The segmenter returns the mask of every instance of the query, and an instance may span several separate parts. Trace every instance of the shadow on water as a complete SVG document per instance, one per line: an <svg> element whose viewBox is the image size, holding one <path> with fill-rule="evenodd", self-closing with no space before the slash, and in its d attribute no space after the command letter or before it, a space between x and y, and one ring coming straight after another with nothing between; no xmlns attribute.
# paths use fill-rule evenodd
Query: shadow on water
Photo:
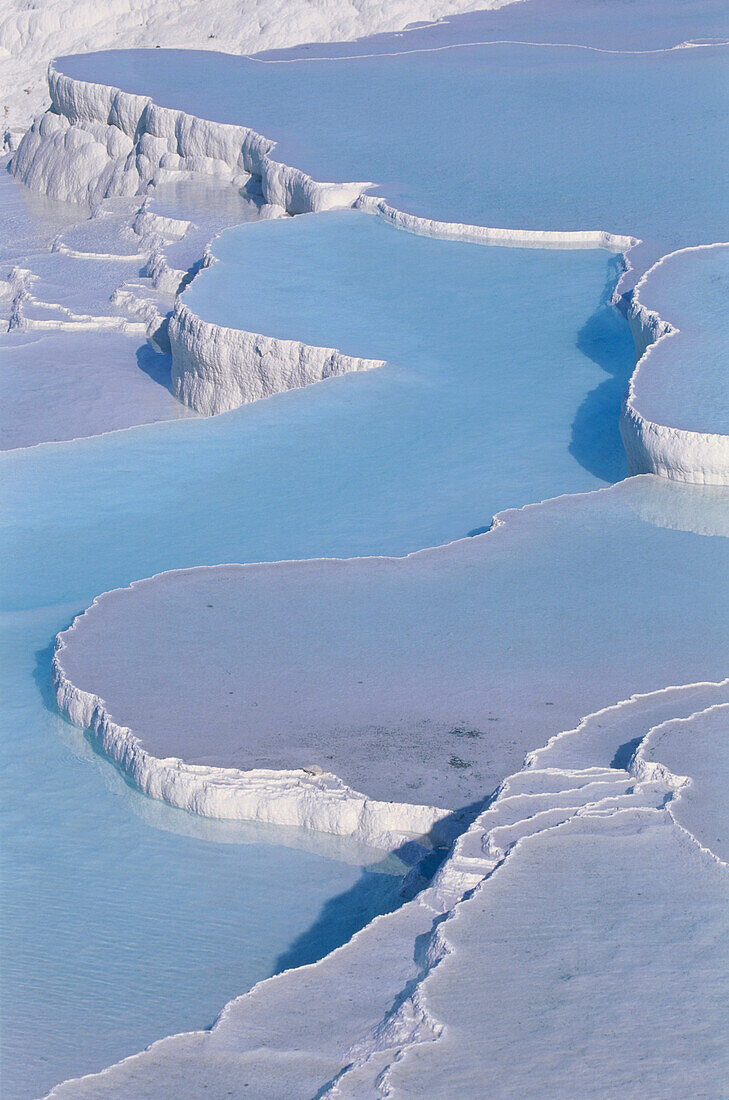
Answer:
<svg viewBox="0 0 729 1100"><path fill-rule="evenodd" d="M148 798L118 764L105 754L90 730L77 728L58 707L52 680L52 661L55 648L55 638L48 646L35 652L35 665L32 675L45 709L71 729L77 730L92 757L102 762L130 790L144 799ZM77 755L77 749L71 750Z"/></svg>
<svg viewBox="0 0 729 1100"><path fill-rule="evenodd" d="M148 343L139 347L136 352L137 366L154 381L171 393L171 368L172 362L171 355L163 354L155 350Z"/></svg>
<svg viewBox="0 0 729 1100"><path fill-rule="evenodd" d="M35 652L35 665L32 675L45 709L70 728L77 729L93 758L103 762L129 789L145 798L140 789L120 767L103 752L95 738L88 729L82 730L71 723L67 716L62 713L58 706L52 680L52 661L55 648L55 638L48 646ZM73 749L75 755L77 750Z"/></svg>
<svg viewBox="0 0 729 1100"><path fill-rule="evenodd" d="M292 943L290 947L276 959L272 972L277 973L317 961L347 942L361 929L379 915L395 910L415 896L428 885L450 852L450 846L432 849L403 880L398 879L396 884L387 868L392 862L392 856L388 856L382 864L364 868L358 880L350 889L326 901L313 924ZM451 813L443 821L440 827L455 835L464 832L481 812L486 809L493 795ZM408 862L411 857L407 845L391 854Z"/></svg>
<svg viewBox="0 0 729 1100"><path fill-rule="evenodd" d="M644 739L644 735L641 735L619 746L611 762L610 767L614 769L623 770L629 770L634 756Z"/></svg>
<svg viewBox="0 0 729 1100"><path fill-rule="evenodd" d="M51 668L53 655L55 647L55 638L48 646L35 652L35 666L33 672L33 679L38 689L43 702L44 708L57 715L60 714L57 705L51 678Z"/></svg>
<svg viewBox="0 0 729 1100"><path fill-rule="evenodd" d="M622 260L615 256L610 263L610 274L602 294L598 307L579 332L577 340L577 349L600 367L609 376L589 393L578 409L572 424L570 454L589 472L609 484L627 477L627 465L619 429L619 423L622 401L635 365L635 350L629 328L624 318L612 303L612 296L622 269Z"/></svg>
<svg viewBox="0 0 729 1100"><path fill-rule="evenodd" d="M387 870L378 870L377 865L364 869L353 886L325 903L313 924L292 943L275 961L271 973L275 974L289 969L316 962L351 939L357 932L377 916L397 909L406 900L399 893L398 886L400 879Z"/></svg>
<svg viewBox="0 0 729 1100"><path fill-rule="evenodd" d="M350 940L354 935L378 916L395 910L414 897L429 884L449 854L450 846L433 846L413 867L413 844L407 843L400 848L383 855L382 861L362 868L359 878L351 887L326 901L314 921L276 960L271 970L273 974L318 961ZM51 663L55 644L53 640L49 645L37 651L33 676L45 708L54 714L59 715L51 680ZM494 798L492 794L451 813L439 823L439 834L455 837L467 829ZM84 735L93 753L111 766L129 788L143 797L134 783L105 756L87 730ZM409 869L403 879L403 868Z"/></svg>

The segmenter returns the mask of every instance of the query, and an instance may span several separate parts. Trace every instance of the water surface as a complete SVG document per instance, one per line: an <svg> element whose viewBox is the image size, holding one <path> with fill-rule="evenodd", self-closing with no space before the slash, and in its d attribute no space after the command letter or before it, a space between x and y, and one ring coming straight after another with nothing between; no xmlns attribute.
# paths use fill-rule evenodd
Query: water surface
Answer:
<svg viewBox="0 0 729 1100"><path fill-rule="evenodd" d="M193 51L127 50L63 58L58 64L68 75L151 96L155 102L217 121L243 124L279 142L273 156L324 181L372 181L374 192L406 212L436 219L502 227L562 230L601 229L651 240L656 251L722 239L725 234L729 148L723 123L729 104L727 49L719 46L647 53L609 53L563 46L508 44L473 45L474 27L456 22L424 31L411 51L408 35L390 36L390 52L369 52L367 41L360 44L359 56L320 60L296 50L258 59ZM654 41L644 26L639 48L651 50ZM625 5L610 5L613 18L619 22ZM682 22L672 42L682 42L687 28ZM578 31L567 41L580 41Z"/></svg>

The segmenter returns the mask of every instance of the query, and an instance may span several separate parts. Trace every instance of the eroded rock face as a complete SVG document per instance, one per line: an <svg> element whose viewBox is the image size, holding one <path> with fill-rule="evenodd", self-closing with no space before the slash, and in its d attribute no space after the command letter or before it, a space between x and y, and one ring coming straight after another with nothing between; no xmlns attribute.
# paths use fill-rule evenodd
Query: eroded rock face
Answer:
<svg viewBox="0 0 729 1100"><path fill-rule="evenodd" d="M283 391L300 387L351 371L366 370L383 365L381 361L346 356L335 349L312 347L297 341L283 340L218 325L201 319L179 301L168 328L173 359L172 384L174 393L181 401L204 415L213 415Z"/></svg>
<svg viewBox="0 0 729 1100"><path fill-rule="evenodd" d="M720 244L680 250L661 259L637 284L627 315L635 339L638 361L625 400L620 427L631 473L654 473L676 480L709 485L729 485L729 435L719 431L702 431L702 426L723 427L726 422L724 391L724 356L722 326L723 298L714 289L729 265L729 245ZM691 393L682 393L683 375L692 378ZM667 289L675 282L676 286L665 302ZM672 314L666 319L658 309ZM679 317L672 316L678 305Z"/></svg>
<svg viewBox="0 0 729 1100"><path fill-rule="evenodd" d="M21 141L11 163L11 172L29 187L59 200L96 204L106 197L142 193L148 185L172 179L179 173L205 175L243 186L252 175L260 177L265 201L295 214L353 204L364 185L319 183L297 169L278 163L268 156L275 143L245 127L213 122L157 105L147 97L127 93L113 87L76 80L50 68L48 80L52 107L36 120Z"/></svg>
<svg viewBox="0 0 729 1100"><path fill-rule="evenodd" d="M48 76L52 107L38 118L22 140L12 161L11 172L28 186L57 199L94 204L111 195L132 195L175 172L196 172L243 184L254 167L273 144L241 127L208 123L180 112L158 107L148 98L127 93L111 87L74 80L50 68Z"/></svg>

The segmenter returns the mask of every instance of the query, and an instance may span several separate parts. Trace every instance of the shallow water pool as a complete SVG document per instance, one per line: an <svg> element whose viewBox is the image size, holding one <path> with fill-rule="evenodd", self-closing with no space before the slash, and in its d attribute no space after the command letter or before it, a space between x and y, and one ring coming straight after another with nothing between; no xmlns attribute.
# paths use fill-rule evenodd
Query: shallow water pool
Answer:
<svg viewBox="0 0 729 1100"><path fill-rule="evenodd" d="M3 995L6 1096L34 1096L60 1079L98 1068L171 1031L209 1025L226 1000L280 966L306 961L340 942L378 911L397 903L398 876L365 873L366 854L325 847L303 852L281 844L279 834L224 836L190 827L191 819L152 805L134 794L48 706L50 647L56 634L102 590L178 565L379 551L398 553L465 534L489 522L497 508L569 489L590 487L623 471L615 420L610 412L632 358L627 328L604 302L616 276L616 260L603 253L515 252L429 242L399 233L363 215L352 215L364 233L392 240L390 280L397 281L398 265L431 255L429 300L404 297L384 332L401 364L280 396L217 418L155 425L84 440L4 453L0 458L4 491L2 518L3 600L7 613L2 750L5 760L4 878L15 900L5 902ZM607 404L596 403L607 433L571 454L579 411L608 385ZM372 341L379 298L362 317L371 327L346 329L346 307L310 319L323 332L332 317L337 338ZM519 444L505 448L492 400L502 390ZM529 448L522 444L535 413L560 423L547 450L537 421ZM520 314L525 276L534 281L530 324ZM285 222L296 263L296 239L312 221ZM419 339L416 329L429 311L440 320ZM320 247L337 247L337 214ZM449 335L461 310L463 326L454 352ZM372 249L363 271L376 275L377 251Z"/></svg>
<svg viewBox="0 0 729 1100"><path fill-rule="evenodd" d="M172 1032L209 1027L227 1000L278 970L313 961L345 941L376 914L396 907L403 868L398 860L348 843L290 831L201 820L154 802L130 788L112 766L94 752L85 736L58 717L49 694L50 643L73 609L59 606L3 616L0 751L3 778L2 833L2 1095L9 1100L24 1100L43 1094L60 1080L99 1069Z"/></svg>
<svg viewBox="0 0 729 1100"><path fill-rule="evenodd" d="M70 76L151 96L155 102L212 120L246 125L278 143L272 156L323 181L371 181L374 192L401 210L427 218L509 228L564 230L605 230L651 240L659 254L680 246L718 240L724 236L729 153L723 121L729 95L725 46L625 54L553 44L481 43L472 22L456 21L420 32L412 42L407 34L358 43L351 56L323 57L319 48L250 58L190 51L128 50L62 58L57 65ZM630 48L646 51L682 42L689 28L679 19L674 36L643 26ZM613 21L623 18L623 5L612 6ZM579 26L565 40L581 42Z"/></svg>
<svg viewBox="0 0 729 1100"><path fill-rule="evenodd" d="M53 444L1 456L6 522L12 517L2 580L9 607L65 602L82 605L101 591L168 568L209 563L377 553L400 554L463 536L490 523L495 511L562 493L593 488L624 475L625 465L617 425L621 397L635 357L627 326L608 304L619 262L605 253L494 249L415 239L366 219L362 224L389 234L395 248L432 247L441 267L422 274L430 280L430 307L443 312L428 323L428 337L440 340L437 353L419 345L412 324L424 317L425 305L412 298L397 337L410 354L410 363L339 378L275 397L208 420L191 419L118 433L65 446ZM305 221L281 223L282 236L304 232ZM375 318L369 314L367 351L374 351ZM451 336L459 324L457 355L446 354Z"/></svg>

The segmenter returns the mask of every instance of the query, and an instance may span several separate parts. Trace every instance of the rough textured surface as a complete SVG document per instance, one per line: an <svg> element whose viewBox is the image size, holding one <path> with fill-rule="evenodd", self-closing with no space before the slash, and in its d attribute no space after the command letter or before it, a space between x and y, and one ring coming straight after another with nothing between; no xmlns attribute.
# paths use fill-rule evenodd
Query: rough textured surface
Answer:
<svg viewBox="0 0 729 1100"><path fill-rule="evenodd" d="M10 0L0 16L0 94L6 125L24 130L33 114L46 105L45 68L53 56L123 46L149 47L159 46L222 50L240 53L307 42L354 39L367 34L404 28L408 23L491 6L484 0L354 0L344 5L337 0L312 3L308 0L250 0L243 4L234 0L106 0L103 4L73 0L47 0L40 6L30 6L23 0Z"/></svg>
<svg viewBox="0 0 729 1100"><path fill-rule="evenodd" d="M106 86L72 79L49 67L50 110L36 120L21 141L11 163L11 172L29 187L61 200L95 204L108 197L143 193L149 185L174 179L177 173L201 174L244 186L252 173L261 178L265 200L294 214L353 203L364 185L318 183L298 170L276 162L268 156L274 143L244 127L210 122L185 113L158 106L147 98Z"/></svg>
<svg viewBox="0 0 729 1100"><path fill-rule="evenodd" d="M397 912L376 919L351 942L317 964L278 976L227 1005L211 1032L174 1036L102 1073L58 1086L52 1097L156 1098L195 1088L221 1100L233 1089L252 1087L257 1097L471 1096L508 1096L515 1078L526 1096L563 1097L566 1073L587 1097L642 1096L659 1086L661 1096L684 1097L687 1078L706 1096L720 1097L728 1066L725 1045L719 1042L727 993L724 923L729 887L726 868L675 821L691 781L645 759L665 751L690 753L693 732L726 719L728 681L692 684L628 698L588 716L529 756L523 769L504 780L491 803L458 840L431 887ZM306 1014L290 1008L306 1001ZM565 1032L578 1038L565 1045Z"/></svg>
<svg viewBox="0 0 729 1100"><path fill-rule="evenodd" d="M268 396L352 371L372 369L382 365L381 361L356 358L344 355L334 349L311 347L296 341L283 340L213 324L197 316L179 299L169 323L169 335L173 359L172 378L173 392L184 403L204 415L213 415Z"/></svg>
<svg viewBox="0 0 729 1100"><path fill-rule="evenodd" d="M89 218L87 208L59 203L29 191L9 175L0 161L0 214L9 232L0 253L0 340L3 399L0 421L0 450L53 441L76 439L143 424L192 416L189 407L175 399L172 390L167 317L178 291L206 261L204 251L210 237L228 225L265 216L268 208L240 195L229 183L198 177L158 186L150 197L109 199Z"/></svg>
<svg viewBox="0 0 729 1100"><path fill-rule="evenodd" d="M58 1087L57 1096L174 1096L193 1090L221 1097L249 1085L261 1095L451 1097L511 1092L559 1098L568 1079L584 1097L722 1095L729 1068L722 1037L727 999L725 802L727 682L662 685L726 673L726 606L714 579L726 572L727 501L720 492L643 477L603 494L526 510L484 537L400 562L318 563L213 571L227 607L197 631L215 604L198 605L209 589L191 572L194 601L151 608L99 636L115 647L113 674L141 676L132 695L149 727L118 713L114 687L79 686L64 664L97 611L180 579L168 576L102 597L59 641L53 666L59 702L147 793L200 813L277 820L395 845L432 826L444 842L467 820L445 812L499 783L495 796L459 840L432 887L393 918L383 918L322 963L267 983L227 1006L212 1032L173 1037L101 1075ZM119 95L107 102L77 84L58 91L58 104L27 137L17 162L30 183L50 193L87 200L142 191L150 183L189 173L244 184L249 172L260 175L268 202L292 212L351 202L357 189L329 189L270 158L270 144L239 128L220 128ZM191 382L190 399L211 412L337 372L332 352L225 329L205 330L179 306L172 328L190 379L199 367L227 397ZM724 438L630 420L635 387L625 408L626 446L636 467L696 482L725 481ZM375 200L377 212L405 229L491 243L627 246L602 234L531 236L413 219ZM362 796L319 766L241 769L261 747L282 756L331 748L328 759L367 778ZM674 329L642 305L639 292L631 308L640 352L657 337L652 363ZM253 707L277 684L256 720L230 723L209 705L232 694L222 676L235 674L235 687ZM158 286L174 293L184 270L157 253L147 269ZM403 748L398 775L387 774L376 752L394 732ZM520 754L552 733L554 737L518 771ZM192 755L174 746L191 734L205 741ZM182 227L157 221L148 228L173 235ZM507 720L492 739L485 722ZM588 707L600 707L567 732ZM180 606L185 627L173 629ZM201 648L213 665L200 668ZM444 777L439 799L431 785Z"/></svg>
<svg viewBox="0 0 729 1100"><path fill-rule="evenodd" d="M360 195L362 184L320 184L296 168L279 163L272 158L273 143L247 128L200 120L181 111L158 107L150 100L98 84L90 84L53 71L49 76L54 108L28 131L13 160L13 171L29 185L59 198L97 201L105 195L135 193L176 173L209 174L242 185L250 172L260 179L264 198L271 208L298 213L354 204L399 226L419 233L490 244L553 247L601 247L619 251L635 247L637 238L596 231L564 233L491 228L439 222L398 211L383 200ZM216 413L267 395L372 364L342 356L334 350L269 339L204 322L179 305L170 326L174 364L173 383L176 395L200 413ZM695 482L722 483L726 482L726 435L685 432L680 426L652 421L642 415L630 392L623 413L623 435L633 472L652 472ZM636 290L628 310L640 350L668 331L656 313L641 306Z"/></svg>
<svg viewBox="0 0 729 1100"><path fill-rule="evenodd" d="M729 433L697 431L692 424L710 420L726 425L726 343L723 331L726 301L725 289L727 244L681 250L662 259L637 283L628 312L639 359L626 396L620 428L632 473L655 473L670 478L702 484L729 485ZM676 318L660 316L667 289L652 295L654 309L644 304L659 276L678 281L681 289L670 296L679 298L680 326L673 323ZM643 412L654 389L662 391L660 399L653 397L653 415ZM713 282L713 293L696 291L704 278ZM684 277L682 268L688 268L689 278Z"/></svg>
<svg viewBox="0 0 729 1100"><path fill-rule="evenodd" d="M624 252L639 242L636 237L589 229L563 232L551 230L504 229L453 222L442 222L409 214L395 208L382 199L362 194L356 204L358 208L380 216L398 228L435 237L504 247L557 248L601 248L615 252Z"/></svg>

